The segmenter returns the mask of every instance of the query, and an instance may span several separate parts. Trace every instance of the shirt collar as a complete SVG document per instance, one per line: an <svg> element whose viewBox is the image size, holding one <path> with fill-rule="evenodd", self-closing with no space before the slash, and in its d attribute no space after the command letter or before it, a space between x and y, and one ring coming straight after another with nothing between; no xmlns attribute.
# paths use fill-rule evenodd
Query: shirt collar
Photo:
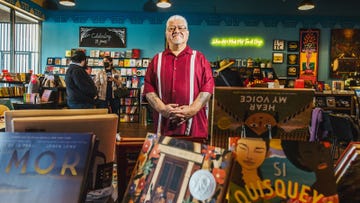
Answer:
<svg viewBox="0 0 360 203"><path fill-rule="evenodd" d="M192 49L187 45L185 49L177 56L180 56L186 54L187 54L191 55L192 53ZM170 49L166 49L164 52L165 55L173 55Z"/></svg>

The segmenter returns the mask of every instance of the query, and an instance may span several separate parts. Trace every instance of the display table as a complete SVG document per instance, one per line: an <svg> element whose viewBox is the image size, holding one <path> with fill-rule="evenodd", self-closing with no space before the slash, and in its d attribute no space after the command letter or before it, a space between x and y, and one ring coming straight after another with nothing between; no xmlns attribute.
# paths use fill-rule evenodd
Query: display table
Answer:
<svg viewBox="0 0 360 203"><path fill-rule="evenodd" d="M15 110L24 109L57 109L59 108L57 104L53 102L43 102L41 103L36 104L30 103L13 103L13 106Z"/></svg>

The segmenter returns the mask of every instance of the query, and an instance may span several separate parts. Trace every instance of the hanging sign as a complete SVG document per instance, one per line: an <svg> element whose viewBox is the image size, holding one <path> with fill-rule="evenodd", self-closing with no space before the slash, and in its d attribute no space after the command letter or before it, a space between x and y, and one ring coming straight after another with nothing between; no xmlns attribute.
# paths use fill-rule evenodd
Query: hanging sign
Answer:
<svg viewBox="0 0 360 203"><path fill-rule="evenodd" d="M79 46L82 47L97 47L118 48L125 48L126 46L126 28L117 28L97 27L80 27L79 36Z"/></svg>

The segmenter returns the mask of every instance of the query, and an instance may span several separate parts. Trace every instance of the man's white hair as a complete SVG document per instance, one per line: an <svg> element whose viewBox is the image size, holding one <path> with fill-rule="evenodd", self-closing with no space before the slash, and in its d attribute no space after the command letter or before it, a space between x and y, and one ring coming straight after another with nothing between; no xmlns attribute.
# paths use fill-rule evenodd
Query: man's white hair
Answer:
<svg viewBox="0 0 360 203"><path fill-rule="evenodd" d="M170 17L169 18L166 23L166 27L168 27L170 22L176 20L180 20L184 21L184 23L186 27L187 28L188 28L188 24L186 19L182 16L178 15L174 15Z"/></svg>

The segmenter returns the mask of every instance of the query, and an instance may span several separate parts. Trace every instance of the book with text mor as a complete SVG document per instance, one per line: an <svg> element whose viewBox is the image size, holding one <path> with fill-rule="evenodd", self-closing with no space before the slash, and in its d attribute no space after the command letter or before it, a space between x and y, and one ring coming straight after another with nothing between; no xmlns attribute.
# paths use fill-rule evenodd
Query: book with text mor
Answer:
<svg viewBox="0 0 360 203"><path fill-rule="evenodd" d="M60 203L65 202L70 203L85 202L88 172L90 167L93 148L96 136L91 133L25 133L0 133L0 142L0 203L7 203L33 202L42 203Z"/></svg>
<svg viewBox="0 0 360 203"><path fill-rule="evenodd" d="M285 202L289 203L302 202L339 202L339 197L335 180L333 165L330 150L330 145L327 143L274 139L254 138L238 138L229 140L230 150L233 150L235 159L232 170L228 188L228 202L265 202L276 203Z"/></svg>
<svg viewBox="0 0 360 203"><path fill-rule="evenodd" d="M147 202L204 202L223 203L225 199L227 183L232 163L232 155L230 151L197 142L172 137L162 136L158 137L156 134L148 133L146 138L124 195L123 203L136 202L134 203Z"/></svg>

